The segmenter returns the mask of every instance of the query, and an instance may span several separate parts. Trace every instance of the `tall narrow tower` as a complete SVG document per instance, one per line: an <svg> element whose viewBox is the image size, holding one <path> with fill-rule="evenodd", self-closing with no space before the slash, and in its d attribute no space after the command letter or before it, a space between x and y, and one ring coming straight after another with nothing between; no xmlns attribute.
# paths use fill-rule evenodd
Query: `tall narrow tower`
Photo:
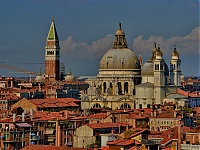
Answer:
<svg viewBox="0 0 200 150"><path fill-rule="evenodd" d="M179 58L179 54L176 49L175 47L174 50L172 53L172 59L170 61L170 82L172 85L181 86L181 60Z"/></svg>
<svg viewBox="0 0 200 150"><path fill-rule="evenodd" d="M59 40L56 29L54 21L54 18L52 18L52 21L49 32L47 37L45 51L45 73L49 78L51 80L59 80L60 78L60 51Z"/></svg>
<svg viewBox="0 0 200 150"><path fill-rule="evenodd" d="M165 60L163 58L163 54L160 49L160 48L159 46L157 50L156 48L156 52L154 62L154 85L155 99L155 103L158 104L162 104L162 99L164 98L165 94L164 90L165 84Z"/></svg>

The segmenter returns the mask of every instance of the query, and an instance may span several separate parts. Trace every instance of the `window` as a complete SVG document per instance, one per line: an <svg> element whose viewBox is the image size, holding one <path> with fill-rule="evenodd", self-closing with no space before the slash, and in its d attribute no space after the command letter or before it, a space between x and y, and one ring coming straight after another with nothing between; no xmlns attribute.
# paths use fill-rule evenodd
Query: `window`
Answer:
<svg viewBox="0 0 200 150"><path fill-rule="evenodd" d="M95 104L94 104L93 108L101 108L101 105L97 103Z"/></svg>
<svg viewBox="0 0 200 150"><path fill-rule="evenodd" d="M124 85L124 93L128 93L128 82L125 82Z"/></svg>
<svg viewBox="0 0 200 150"><path fill-rule="evenodd" d="M150 108L150 104L147 104L147 108Z"/></svg>
<svg viewBox="0 0 200 150"><path fill-rule="evenodd" d="M129 104L125 103L121 105L120 109L130 109L131 108Z"/></svg>
<svg viewBox="0 0 200 150"><path fill-rule="evenodd" d="M122 89L121 82L119 82L117 83L118 87L118 94L122 94Z"/></svg>
<svg viewBox="0 0 200 150"><path fill-rule="evenodd" d="M137 121L137 125L139 126L140 125L140 121Z"/></svg>
<svg viewBox="0 0 200 150"><path fill-rule="evenodd" d="M144 125L145 124L145 120L142 120L142 124Z"/></svg>

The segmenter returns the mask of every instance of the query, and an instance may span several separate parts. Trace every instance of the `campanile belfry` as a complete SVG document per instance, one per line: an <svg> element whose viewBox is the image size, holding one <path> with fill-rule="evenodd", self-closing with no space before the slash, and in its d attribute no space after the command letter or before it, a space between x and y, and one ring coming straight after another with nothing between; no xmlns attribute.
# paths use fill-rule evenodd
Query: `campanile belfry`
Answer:
<svg viewBox="0 0 200 150"><path fill-rule="evenodd" d="M59 40L56 29L54 21L54 18L52 18L52 21L49 32L47 37L45 51L45 73L47 77L51 80L59 80L60 78L60 51Z"/></svg>

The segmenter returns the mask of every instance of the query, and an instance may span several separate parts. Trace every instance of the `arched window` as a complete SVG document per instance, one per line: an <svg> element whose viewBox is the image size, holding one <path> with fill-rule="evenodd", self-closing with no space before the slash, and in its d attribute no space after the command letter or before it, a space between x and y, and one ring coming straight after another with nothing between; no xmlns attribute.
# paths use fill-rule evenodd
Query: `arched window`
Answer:
<svg viewBox="0 0 200 150"><path fill-rule="evenodd" d="M101 105L97 103L96 102L93 106L93 108L101 108Z"/></svg>
<svg viewBox="0 0 200 150"><path fill-rule="evenodd" d="M155 64L155 70L159 70L159 64Z"/></svg>
<svg viewBox="0 0 200 150"><path fill-rule="evenodd" d="M122 94L122 89L121 82L119 82L117 83L118 87L118 94Z"/></svg>
<svg viewBox="0 0 200 150"><path fill-rule="evenodd" d="M128 82L125 82L124 85L124 93L128 93Z"/></svg>
<svg viewBox="0 0 200 150"><path fill-rule="evenodd" d="M130 109L131 108L129 104L125 103L123 103L120 108L121 109Z"/></svg>
<svg viewBox="0 0 200 150"><path fill-rule="evenodd" d="M106 82L104 82L103 85L103 92L106 93Z"/></svg>

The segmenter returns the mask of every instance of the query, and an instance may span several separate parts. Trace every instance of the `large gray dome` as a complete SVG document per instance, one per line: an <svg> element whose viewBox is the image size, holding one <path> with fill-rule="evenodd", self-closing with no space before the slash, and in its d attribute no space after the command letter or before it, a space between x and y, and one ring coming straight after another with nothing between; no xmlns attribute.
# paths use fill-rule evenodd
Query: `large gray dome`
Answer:
<svg viewBox="0 0 200 150"><path fill-rule="evenodd" d="M116 32L116 33L112 49L111 49L105 53L100 62L99 70L105 70L103 69L114 70L133 70L140 69L140 64L138 59L136 55L129 49L128 49L124 30L122 30L121 26L121 22L119 25L119 29Z"/></svg>
<svg viewBox="0 0 200 150"><path fill-rule="evenodd" d="M105 53L105 54L102 58L100 62L100 66L99 69L110 69L108 70L117 69L127 69L131 70L140 69L140 66L139 61L137 57L131 50L127 48L122 48L124 49L111 49Z"/></svg>

